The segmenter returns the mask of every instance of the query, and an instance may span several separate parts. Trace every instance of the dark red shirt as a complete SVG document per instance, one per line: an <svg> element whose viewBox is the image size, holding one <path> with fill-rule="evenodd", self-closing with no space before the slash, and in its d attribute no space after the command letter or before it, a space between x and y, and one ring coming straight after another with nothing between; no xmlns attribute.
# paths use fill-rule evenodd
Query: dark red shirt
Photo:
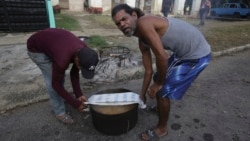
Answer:
<svg viewBox="0 0 250 141"><path fill-rule="evenodd" d="M63 85L65 74L65 72L69 66L69 64L74 62L74 56L75 56L78 49L87 47L88 46L77 37L70 32L62 29L57 29L53 28L49 29L48 29L40 31L34 34L28 39L27 43L27 47L30 52L40 53L44 53L45 54L51 58L53 64L52 67L52 85L55 91L62 97L70 104L75 108L77 108L81 105L80 101L76 99L66 91ZM70 76L74 94L75 94L76 98L77 98L83 95L80 88L79 77L79 70L74 63L70 71Z"/></svg>

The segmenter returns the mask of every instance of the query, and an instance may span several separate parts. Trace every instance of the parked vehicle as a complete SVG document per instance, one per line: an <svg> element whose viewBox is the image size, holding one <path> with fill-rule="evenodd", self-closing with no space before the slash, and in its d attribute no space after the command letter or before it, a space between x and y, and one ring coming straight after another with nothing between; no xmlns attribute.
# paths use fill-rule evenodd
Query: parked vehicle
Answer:
<svg viewBox="0 0 250 141"><path fill-rule="evenodd" d="M221 6L223 7L213 8L211 8L211 16L231 16L237 18L245 17L249 17L250 15L250 8L246 5L242 3L225 3Z"/></svg>

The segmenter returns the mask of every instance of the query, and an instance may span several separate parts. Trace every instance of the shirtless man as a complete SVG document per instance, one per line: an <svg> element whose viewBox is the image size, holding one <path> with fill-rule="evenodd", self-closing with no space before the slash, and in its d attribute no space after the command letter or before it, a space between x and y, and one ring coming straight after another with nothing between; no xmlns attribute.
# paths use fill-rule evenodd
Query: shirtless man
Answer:
<svg viewBox="0 0 250 141"><path fill-rule="evenodd" d="M157 104L157 110L159 117L158 123L154 128L147 130L141 134L141 140L150 140L154 138L160 138L168 134L167 124L170 108L170 99L177 100L181 99L184 94L191 84L197 77L201 71L205 69L209 63L211 55L210 56L211 49L201 32L191 25L181 20L173 18L165 18L157 16L145 15L139 8L132 8L126 4L122 4L115 6L112 10L112 20L123 33L127 36L134 36L138 37L140 50L142 54L143 63L145 71L141 92L141 97L144 102L146 102L146 94L151 98L156 98ZM153 65L152 54L155 58L157 72L153 74L153 70L152 63ZM171 56L164 50L170 50L173 54ZM152 79L155 81L151 84Z"/></svg>

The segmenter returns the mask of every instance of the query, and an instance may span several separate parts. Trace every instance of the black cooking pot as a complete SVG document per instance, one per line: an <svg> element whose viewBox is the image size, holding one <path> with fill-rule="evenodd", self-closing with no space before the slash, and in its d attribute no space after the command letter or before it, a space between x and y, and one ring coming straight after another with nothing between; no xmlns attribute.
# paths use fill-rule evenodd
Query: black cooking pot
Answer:
<svg viewBox="0 0 250 141"><path fill-rule="evenodd" d="M138 104L119 105L111 106L107 106L93 105L94 104L90 105L90 110L92 115L92 119L94 127L99 131L105 134L112 135L117 135L121 134L126 133L130 130L136 125L138 118ZM108 89L99 92L96 94L107 94L118 93L131 92L130 90L124 89Z"/></svg>

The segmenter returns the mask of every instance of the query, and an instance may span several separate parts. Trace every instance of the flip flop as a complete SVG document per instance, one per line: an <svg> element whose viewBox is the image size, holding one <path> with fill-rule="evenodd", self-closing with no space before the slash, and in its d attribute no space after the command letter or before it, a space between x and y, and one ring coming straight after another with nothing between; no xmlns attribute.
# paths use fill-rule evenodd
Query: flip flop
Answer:
<svg viewBox="0 0 250 141"><path fill-rule="evenodd" d="M162 137L167 135L169 133L167 132L163 135L161 136L157 135L157 134L154 129L150 128L152 129L149 129L145 131L140 134L140 137L142 141L151 141L158 140ZM145 135L147 139L142 138L145 137Z"/></svg>
<svg viewBox="0 0 250 141"><path fill-rule="evenodd" d="M147 112L151 112L156 113L158 112L157 107L156 105L150 105L152 106L147 106L147 108L145 109Z"/></svg>

